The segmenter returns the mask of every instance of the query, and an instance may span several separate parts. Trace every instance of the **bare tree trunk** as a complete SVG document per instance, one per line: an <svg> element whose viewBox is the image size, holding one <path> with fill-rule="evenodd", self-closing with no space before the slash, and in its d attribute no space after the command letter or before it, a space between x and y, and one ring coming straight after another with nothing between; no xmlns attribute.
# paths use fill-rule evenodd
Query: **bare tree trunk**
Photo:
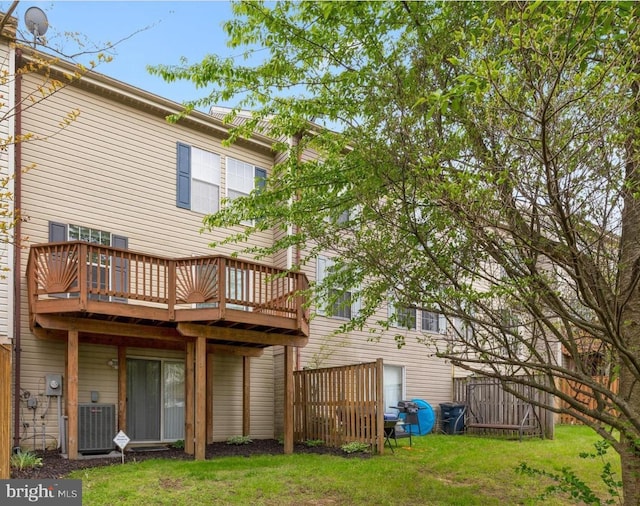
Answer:
<svg viewBox="0 0 640 506"><path fill-rule="evenodd" d="M633 441L629 441L628 443L618 450L621 458L621 466L624 496L624 506L640 506L640 452L637 446Z"/></svg>
<svg viewBox="0 0 640 506"><path fill-rule="evenodd" d="M619 386L619 394L631 413L621 415L622 420L626 419L627 432L621 435L617 450L620 456L625 505L640 506L640 432L638 412L640 408L640 217L640 200L637 195L640 184L640 165L638 144L639 140L634 132L627 138L624 197L624 207L622 215L622 232L620 242L620 255L618 289L619 334L620 344L616 346L620 377ZM640 118L640 104L637 99L632 108L636 118ZM640 90L640 83L636 82L631 87L633 95L638 98Z"/></svg>

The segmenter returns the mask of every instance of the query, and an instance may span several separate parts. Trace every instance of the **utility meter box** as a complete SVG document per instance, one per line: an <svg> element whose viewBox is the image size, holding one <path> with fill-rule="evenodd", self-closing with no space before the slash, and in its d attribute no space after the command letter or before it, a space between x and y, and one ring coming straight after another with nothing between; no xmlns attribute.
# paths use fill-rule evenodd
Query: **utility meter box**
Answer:
<svg viewBox="0 0 640 506"><path fill-rule="evenodd" d="M45 378L46 387L45 392L46 396L62 396L62 374L47 374Z"/></svg>

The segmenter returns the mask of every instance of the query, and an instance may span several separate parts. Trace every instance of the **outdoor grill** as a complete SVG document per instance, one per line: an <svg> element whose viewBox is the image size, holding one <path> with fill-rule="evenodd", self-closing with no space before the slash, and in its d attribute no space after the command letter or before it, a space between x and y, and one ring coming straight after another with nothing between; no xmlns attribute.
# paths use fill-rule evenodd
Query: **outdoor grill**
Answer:
<svg viewBox="0 0 640 506"><path fill-rule="evenodd" d="M417 414L419 410L418 404L416 402L403 400L397 402L397 407L399 414L403 413L408 414Z"/></svg>

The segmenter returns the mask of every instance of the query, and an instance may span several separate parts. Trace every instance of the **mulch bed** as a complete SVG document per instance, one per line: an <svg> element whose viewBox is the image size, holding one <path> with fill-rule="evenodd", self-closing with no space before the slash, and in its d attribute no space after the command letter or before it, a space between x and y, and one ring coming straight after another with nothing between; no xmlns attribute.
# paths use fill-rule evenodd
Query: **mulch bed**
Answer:
<svg viewBox="0 0 640 506"><path fill-rule="evenodd" d="M90 459L70 460L63 458L58 451L34 452L43 459L41 467L21 470L11 469L11 478L16 479L58 479L64 477L74 470L121 464L121 457L112 457L96 456ZM276 455L284 454L283 445L276 440L269 439L265 440L254 440L251 444L235 445L218 442L206 446L206 460L231 456ZM167 447L166 449L147 451L125 451L125 462L138 462L150 459L193 460L193 456L187 454L181 449ZM346 453L339 448L324 446L307 447L303 444L295 444L293 453L326 454L340 456L347 458L367 458L372 456L368 453Z"/></svg>

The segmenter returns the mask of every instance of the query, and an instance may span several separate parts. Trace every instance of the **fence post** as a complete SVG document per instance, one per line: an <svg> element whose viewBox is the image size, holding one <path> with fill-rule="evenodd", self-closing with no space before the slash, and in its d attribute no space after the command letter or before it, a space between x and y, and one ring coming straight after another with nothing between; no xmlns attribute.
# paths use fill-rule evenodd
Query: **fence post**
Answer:
<svg viewBox="0 0 640 506"><path fill-rule="evenodd" d="M10 429L11 413L11 366L10 362L11 354L11 347L4 345L0 345L0 479L8 479L10 475L10 465L11 443Z"/></svg>
<svg viewBox="0 0 640 506"><path fill-rule="evenodd" d="M375 411L376 421L376 444L378 453L383 454L384 452L384 410L385 406L384 399L384 377L383 360L382 358L378 358L375 365L376 377L375 391L376 407Z"/></svg>

